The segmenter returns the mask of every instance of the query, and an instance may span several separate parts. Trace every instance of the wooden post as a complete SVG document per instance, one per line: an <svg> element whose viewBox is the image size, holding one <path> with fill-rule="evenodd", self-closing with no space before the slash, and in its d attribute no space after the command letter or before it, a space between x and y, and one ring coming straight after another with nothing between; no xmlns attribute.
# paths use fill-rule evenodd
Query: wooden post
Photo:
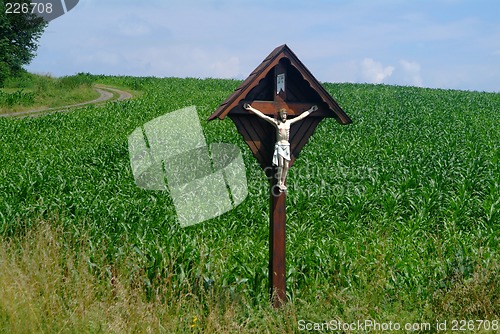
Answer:
<svg viewBox="0 0 500 334"><path fill-rule="evenodd" d="M278 187L277 168L274 166L270 192L271 192L270 205L271 210L270 217L270 241L269 250L270 256L269 271L270 293L272 303L274 307L278 308L286 303L286 254L285 249L286 215L286 192L280 192ZM274 101L279 102L286 101L287 72L285 66L278 62L274 72L274 86L275 88Z"/></svg>
<svg viewBox="0 0 500 334"><path fill-rule="evenodd" d="M273 306L277 308L282 306L286 301L286 252L285 243L286 221L286 192L280 192L277 186L278 181L276 177L277 168L273 168L273 176L270 183L270 217L269 254L270 258L269 263L269 270L270 294Z"/></svg>

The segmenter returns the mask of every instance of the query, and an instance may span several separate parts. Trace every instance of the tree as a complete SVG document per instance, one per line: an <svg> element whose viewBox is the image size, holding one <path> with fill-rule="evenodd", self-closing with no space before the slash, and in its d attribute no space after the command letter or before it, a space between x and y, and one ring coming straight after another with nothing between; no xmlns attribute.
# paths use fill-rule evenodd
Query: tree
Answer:
<svg viewBox="0 0 500 334"><path fill-rule="evenodd" d="M0 0L0 86L2 86L4 80L8 77L14 75L22 70L22 66L29 64L36 54L38 46L38 41L42 34L47 24L43 18L31 13L17 13L6 13L6 8L5 0ZM8 3L23 3L30 4L30 0L9 0ZM31 9L31 6L26 7Z"/></svg>

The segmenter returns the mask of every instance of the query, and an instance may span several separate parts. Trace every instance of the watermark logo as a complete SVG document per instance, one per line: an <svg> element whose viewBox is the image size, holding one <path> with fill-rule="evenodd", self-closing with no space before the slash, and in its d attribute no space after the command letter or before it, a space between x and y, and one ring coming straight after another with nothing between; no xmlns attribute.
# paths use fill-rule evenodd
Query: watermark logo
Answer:
<svg viewBox="0 0 500 334"><path fill-rule="evenodd" d="M236 207L246 198L248 193L245 166L239 149L236 145L221 143L213 143L207 146L195 107L193 106L169 113L152 120L132 132L128 138L130 161L136 185L144 189L169 191L175 207L179 224L183 227L193 225L218 216Z"/></svg>
<svg viewBox="0 0 500 334"><path fill-rule="evenodd" d="M16 1L5 1L5 14L33 14L42 18L47 22L49 22L63 15L73 9L79 2L79 0L31 0L30 2Z"/></svg>

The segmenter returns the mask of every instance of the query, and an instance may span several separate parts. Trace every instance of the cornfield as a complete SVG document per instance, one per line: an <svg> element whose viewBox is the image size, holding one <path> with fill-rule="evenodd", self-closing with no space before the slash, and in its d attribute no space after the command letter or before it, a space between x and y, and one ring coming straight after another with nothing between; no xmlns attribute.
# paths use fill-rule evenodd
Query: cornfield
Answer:
<svg viewBox="0 0 500 334"><path fill-rule="evenodd" d="M273 310L269 305L267 268L269 203L267 179L230 120L209 122L205 120L239 84L237 80L115 77L94 77L99 82L143 91L139 98L98 107L89 106L67 113L20 119L0 118L0 272L0 281L5 290L0 293L0 327L12 330L116 332L154 331L173 332L197 331L296 332L298 319L320 322L336 319L346 322L369 318L379 321L427 321L433 324L446 319L499 319L500 160L500 94L378 85L324 83L325 87L353 120L352 125L340 126L331 118L322 121L288 174L289 193L287 197L287 291L289 302L285 310ZM174 206L168 192L142 190L135 186L129 163L127 136L136 128L160 115L191 105L196 105L207 141L238 144L246 164L249 194L241 206L219 217L184 229L177 226ZM24 291L28 299L19 301L17 291ZM103 314L95 310L104 305L110 306Z"/></svg>

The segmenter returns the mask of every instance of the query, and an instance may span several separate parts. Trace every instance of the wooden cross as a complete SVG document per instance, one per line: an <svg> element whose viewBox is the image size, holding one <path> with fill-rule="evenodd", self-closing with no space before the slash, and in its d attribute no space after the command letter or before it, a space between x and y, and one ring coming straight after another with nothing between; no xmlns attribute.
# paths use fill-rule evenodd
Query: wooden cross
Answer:
<svg viewBox="0 0 500 334"><path fill-rule="evenodd" d="M286 192L279 191L277 187L278 181L277 177L278 173L277 166L266 166L267 170L271 167L270 183L270 224L269 247L269 277L271 298L275 307L279 307L286 299ZM253 107L261 111L265 114L271 117L275 116L280 109L286 109L289 116L297 116L317 103L312 102L306 103L288 101L286 85L287 79L287 69L279 62L274 71L274 85L275 91L273 101L249 101ZM297 156L303 145L299 146L301 139L306 141L310 135L307 130L300 136L291 136L290 141L291 151L295 153L293 156ZM296 124L292 127L299 127L300 130L300 124ZM307 129L315 130L310 125ZM290 162L290 168L295 159ZM318 114L322 111L318 109Z"/></svg>
<svg viewBox="0 0 500 334"><path fill-rule="evenodd" d="M267 116L274 117L281 108L285 108L289 117L292 118L309 109L316 104L319 109L312 114L291 126L289 139L291 155L290 168L321 120L325 117L333 117L341 124L350 124L351 120L294 54L285 44L276 48L222 104L208 119L212 120L216 118L222 119L227 115L232 119L241 134L270 181L270 224L269 247L269 282L271 298L274 306L279 308L286 300L286 263L285 242L286 220L286 192L279 191L277 187L277 167L272 165L272 159L276 138L275 130L272 125L243 108L247 102Z"/></svg>

